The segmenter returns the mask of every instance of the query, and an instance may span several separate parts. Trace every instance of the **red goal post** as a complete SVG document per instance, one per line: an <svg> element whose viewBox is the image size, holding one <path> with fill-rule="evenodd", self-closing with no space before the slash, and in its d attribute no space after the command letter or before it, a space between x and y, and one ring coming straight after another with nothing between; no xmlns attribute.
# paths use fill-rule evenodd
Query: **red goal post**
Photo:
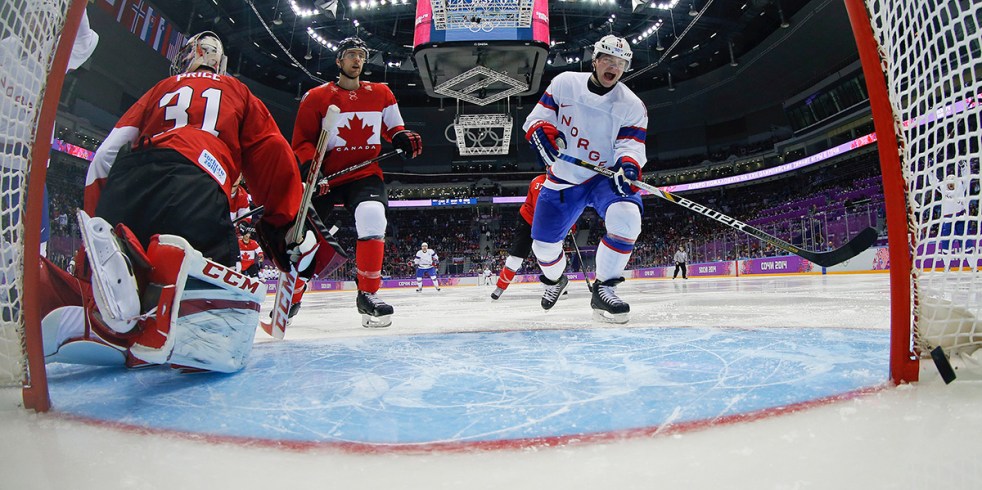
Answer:
<svg viewBox="0 0 982 490"><path fill-rule="evenodd" d="M978 320L982 311L982 272L978 271L982 254L979 212L979 179L979 157L982 152L982 57L980 24L982 5L972 0L845 0L867 83L878 143L889 233L891 296L891 378L895 383L918 381L920 358L939 346L951 357L975 360L982 342L982 328Z"/></svg>
<svg viewBox="0 0 982 490"><path fill-rule="evenodd" d="M56 113L73 43L86 5L86 0L5 0L0 8L0 41L5 43L2 61L5 80L5 96L17 94L0 103L0 113L6 121L0 128L3 189L2 230L3 274L0 292L3 310L0 338L0 386L23 385L24 407L45 412L50 406L44 362L40 325L39 286L40 234L44 184Z"/></svg>

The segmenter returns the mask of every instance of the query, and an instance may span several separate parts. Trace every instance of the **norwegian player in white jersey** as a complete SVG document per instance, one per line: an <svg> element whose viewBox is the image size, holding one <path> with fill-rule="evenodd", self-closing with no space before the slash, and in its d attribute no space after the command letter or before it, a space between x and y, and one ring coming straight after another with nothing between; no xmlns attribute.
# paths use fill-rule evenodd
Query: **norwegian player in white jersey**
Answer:
<svg viewBox="0 0 982 490"><path fill-rule="evenodd" d="M939 252L947 255L952 248L962 250L965 246L964 240L969 200L969 195L971 174L969 170L967 161L961 161L958 166L957 173L947 175L940 183L933 173L927 174L933 187L940 193L941 199L937 205L940 209L941 221L937 246ZM950 269L952 261L946 261L945 270ZM977 263L971 263L974 269Z"/></svg>
<svg viewBox="0 0 982 490"><path fill-rule="evenodd" d="M551 309L568 284L564 271L566 264L562 241L587 205L593 207L605 222L606 232L598 247L596 258L596 279L591 300L595 319L620 323L628 322L630 307L615 294L615 286L623 281L623 273L641 230L642 203L637 191L628 181L640 179L645 157L647 115L645 105L629 88L618 82L630 65L632 52L626 39L607 34L595 44L591 73L562 73L554 78L525 122L526 138L536 151L541 163L548 167L547 179L539 196L532 226L533 251L542 271L541 281L547 286L541 302L543 309ZM566 156L608 167L616 173L609 179L564 160Z"/></svg>
<svg viewBox="0 0 982 490"><path fill-rule="evenodd" d="M416 274L417 292L422 292L423 280L424 275L429 275L435 289L440 291L436 268L439 258L435 251L429 248L427 243L423 242L413 261L417 268Z"/></svg>
<svg viewBox="0 0 982 490"><path fill-rule="evenodd" d="M489 267L486 265L482 273L482 285L489 286L492 284L492 280L493 274Z"/></svg>

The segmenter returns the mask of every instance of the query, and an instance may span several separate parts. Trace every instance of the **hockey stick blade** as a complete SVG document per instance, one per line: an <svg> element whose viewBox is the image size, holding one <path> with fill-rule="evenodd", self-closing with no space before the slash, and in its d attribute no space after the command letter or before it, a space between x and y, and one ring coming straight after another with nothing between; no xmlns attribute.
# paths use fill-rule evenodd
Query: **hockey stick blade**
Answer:
<svg viewBox="0 0 982 490"><path fill-rule="evenodd" d="M291 267L290 273L285 273L281 272L277 284L277 288L271 317L269 322L261 321L261 326L264 331L275 339L282 340L285 335L285 331L289 317L289 311L291 307L298 273L295 267Z"/></svg>
<svg viewBox="0 0 982 490"><path fill-rule="evenodd" d="M867 228L841 247L827 252L817 252L804 250L748 224L717 211L687 199L641 181L630 181L631 184L656 196L719 222L737 230L755 237L780 249L802 257L822 267L830 267L854 257L871 246L877 240L877 232L871 228ZM614 176L615 172L608 168L584 161L568 155L560 155L561 159L571 164L590 169L599 174L610 178Z"/></svg>
<svg viewBox="0 0 982 490"><path fill-rule="evenodd" d="M867 227L842 246L833 250L825 252L812 252L804 250L800 250L796 254L810 261L823 267L829 267L836 265L852 258L869 248L875 243L878 237L877 231L873 228Z"/></svg>

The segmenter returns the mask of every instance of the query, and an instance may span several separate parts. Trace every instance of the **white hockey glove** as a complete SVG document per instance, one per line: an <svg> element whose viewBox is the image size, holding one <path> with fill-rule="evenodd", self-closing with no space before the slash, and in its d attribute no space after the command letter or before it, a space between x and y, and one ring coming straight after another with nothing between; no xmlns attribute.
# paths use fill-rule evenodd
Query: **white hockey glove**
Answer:
<svg viewBox="0 0 982 490"><path fill-rule="evenodd" d="M264 220L260 220L257 227L257 240L265 253L281 272L289 272L292 263L301 273L311 266L319 244L311 230L306 230L303 240L298 243L288 243L289 237L293 236L293 228L296 224L289 226L273 226Z"/></svg>
<svg viewBox="0 0 982 490"><path fill-rule="evenodd" d="M287 246L287 253L292 263L295 264L298 271L305 271L312 263L319 246L314 234L311 230L307 230L305 234L302 242L293 244Z"/></svg>

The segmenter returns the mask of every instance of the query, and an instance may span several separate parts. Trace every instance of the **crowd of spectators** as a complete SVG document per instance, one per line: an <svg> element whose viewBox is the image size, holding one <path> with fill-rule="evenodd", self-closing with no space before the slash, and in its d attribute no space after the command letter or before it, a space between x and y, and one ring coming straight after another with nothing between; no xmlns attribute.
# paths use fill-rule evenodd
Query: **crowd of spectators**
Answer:
<svg viewBox="0 0 982 490"><path fill-rule="evenodd" d="M767 183L704 191L690 196L693 200L753 225L794 244L815 249L838 246L850 237L835 228L847 213L865 215L864 222L882 229L882 196L875 153L866 153L815 172L798 174ZM412 259L424 240L440 255L439 273L445 276L468 275L487 266L498 272L513 242L519 204L497 205L482 203L478 206L458 206L390 209L383 276L401 278L416 275ZM687 244L691 262L734 259L786 253L714 221L655 198L646 198L641 237L628 266L632 268L672 265L672 257L679 244ZM67 267L80 241L74 212L81 204L86 163L71 157L54 157L48 175L52 237L48 256L58 264ZM493 174L469 183L466 179L438 184L439 176L400 175L390 188L389 199L433 199L524 195L528 181L500 181ZM591 270L596 246L605 231L600 216L588 209L579 220L577 237L584 263L570 253L570 270ZM355 239L354 222L349 213L341 211L324 220L339 227L338 240L350 257L354 256ZM749 154L774 145L766 141L759 147L730 148L699 160ZM352 279L356 271L353 259L327 279ZM518 273L537 273L538 267L530 256ZM532 178L518 173L510 178ZM567 242L567 250L572 252L571 242Z"/></svg>

